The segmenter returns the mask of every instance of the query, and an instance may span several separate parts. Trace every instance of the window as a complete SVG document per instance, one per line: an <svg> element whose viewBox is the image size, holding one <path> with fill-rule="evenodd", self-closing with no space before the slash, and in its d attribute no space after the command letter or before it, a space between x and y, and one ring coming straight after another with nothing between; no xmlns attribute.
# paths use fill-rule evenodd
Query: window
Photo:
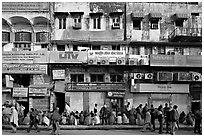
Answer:
<svg viewBox="0 0 204 137"><path fill-rule="evenodd" d="M120 18L118 17L116 17L112 19L113 23L113 24L112 28L115 29L120 29Z"/></svg>
<svg viewBox="0 0 204 137"><path fill-rule="evenodd" d="M59 29L66 29L66 17L61 17L63 18L59 18Z"/></svg>
<svg viewBox="0 0 204 137"><path fill-rule="evenodd" d="M158 22L158 20L151 20L151 29L159 29Z"/></svg>
<svg viewBox="0 0 204 137"><path fill-rule="evenodd" d="M93 18L93 29L101 29L101 18L99 17L95 17L97 18Z"/></svg>
<svg viewBox="0 0 204 137"><path fill-rule="evenodd" d="M81 17L75 17L77 18L73 18L74 22L73 27L75 29L81 29Z"/></svg>
<svg viewBox="0 0 204 137"><path fill-rule="evenodd" d="M112 45L112 50L120 50L120 45Z"/></svg>
<svg viewBox="0 0 204 137"><path fill-rule="evenodd" d="M31 51L31 47L30 43L14 43L14 48L18 49L18 51Z"/></svg>
<svg viewBox="0 0 204 137"><path fill-rule="evenodd" d="M104 76L106 75L102 74L92 74L90 75L91 79L91 82L104 82Z"/></svg>
<svg viewBox="0 0 204 137"><path fill-rule="evenodd" d="M123 75L119 74L110 74L110 82L123 82Z"/></svg>
<svg viewBox="0 0 204 137"><path fill-rule="evenodd" d="M36 42L48 42L49 35L48 32L40 32L36 33Z"/></svg>
<svg viewBox="0 0 204 137"><path fill-rule="evenodd" d="M12 75L10 76L14 79L13 84L14 87L21 87L23 84L24 87L28 87L29 86L31 81L30 82L31 76L32 75L26 74L22 74L24 75L18 74L14 74L16 75Z"/></svg>
<svg viewBox="0 0 204 137"><path fill-rule="evenodd" d="M183 55L184 53L184 49L181 47L175 47L174 50L176 54Z"/></svg>
<svg viewBox="0 0 204 137"><path fill-rule="evenodd" d="M41 44L41 48L43 49L47 49L48 48L48 44Z"/></svg>
<svg viewBox="0 0 204 137"><path fill-rule="evenodd" d="M73 51L78 51L78 45L73 45Z"/></svg>
<svg viewBox="0 0 204 137"><path fill-rule="evenodd" d="M65 45L57 45L57 51L65 51Z"/></svg>
<svg viewBox="0 0 204 137"><path fill-rule="evenodd" d="M145 55L151 55L152 53L152 51L151 47L147 46L145 46Z"/></svg>
<svg viewBox="0 0 204 137"><path fill-rule="evenodd" d="M176 20L175 23L176 26L179 27L183 27L183 20L181 18L180 20Z"/></svg>
<svg viewBox="0 0 204 137"><path fill-rule="evenodd" d="M136 30L141 30L141 20L133 20L133 29Z"/></svg>
<svg viewBox="0 0 204 137"><path fill-rule="evenodd" d="M101 46L99 45L92 45L92 50L100 50L101 48Z"/></svg>
<svg viewBox="0 0 204 137"><path fill-rule="evenodd" d="M84 82L84 74L70 74L71 78L71 82Z"/></svg>
<svg viewBox="0 0 204 137"><path fill-rule="evenodd" d="M132 53L130 54L135 55L140 55L140 46L134 46L136 47L132 47Z"/></svg>
<svg viewBox="0 0 204 137"><path fill-rule="evenodd" d="M5 42L9 42L10 40L10 33L8 32L2 32L2 41Z"/></svg>
<svg viewBox="0 0 204 137"><path fill-rule="evenodd" d="M165 47L163 46L158 46L158 54L165 54Z"/></svg>
<svg viewBox="0 0 204 137"><path fill-rule="evenodd" d="M31 42L31 33L27 32L18 32L16 33L15 34L15 41L24 42Z"/></svg>

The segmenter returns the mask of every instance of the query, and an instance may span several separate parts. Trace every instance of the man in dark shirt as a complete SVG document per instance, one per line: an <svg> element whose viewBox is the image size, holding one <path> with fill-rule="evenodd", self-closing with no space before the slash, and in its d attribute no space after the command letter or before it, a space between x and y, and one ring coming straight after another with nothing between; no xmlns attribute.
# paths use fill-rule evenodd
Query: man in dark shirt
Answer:
<svg viewBox="0 0 204 137"><path fill-rule="evenodd" d="M30 117L30 125L28 129L27 130L28 134L33 126L34 125L35 129L36 127L37 132L41 132L40 131L37 124L38 123L37 118L38 113L36 109L35 111L34 108L31 108Z"/></svg>
<svg viewBox="0 0 204 137"><path fill-rule="evenodd" d="M164 108L163 111L164 109L164 114L166 126L166 133L170 133L170 126L169 115L170 111L169 113L170 109L171 108L169 108L167 103L166 103Z"/></svg>

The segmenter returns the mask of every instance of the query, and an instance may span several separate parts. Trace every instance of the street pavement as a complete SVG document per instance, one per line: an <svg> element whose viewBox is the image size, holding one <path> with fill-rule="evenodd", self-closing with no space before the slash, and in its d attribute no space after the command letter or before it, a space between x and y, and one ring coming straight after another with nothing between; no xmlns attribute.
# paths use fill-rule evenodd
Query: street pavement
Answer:
<svg viewBox="0 0 204 137"><path fill-rule="evenodd" d="M164 134L159 134L157 129L155 132L146 131L148 132L141 132L141 130L134 130L130 129L132 130L62 130L60 131L60 135L169 135L171 134L162 133ZM52 130L45 130L38 132L35 131L37 130L31 130L30 134L29 132L28 134L26 130L17 130L17 132L15 133L11 133L11 130L3 130L2 133L2 135L50 135L51 131ZM176 135L199 135L194 133L193 134L193 130L178 130L176 133Z"/></svg>

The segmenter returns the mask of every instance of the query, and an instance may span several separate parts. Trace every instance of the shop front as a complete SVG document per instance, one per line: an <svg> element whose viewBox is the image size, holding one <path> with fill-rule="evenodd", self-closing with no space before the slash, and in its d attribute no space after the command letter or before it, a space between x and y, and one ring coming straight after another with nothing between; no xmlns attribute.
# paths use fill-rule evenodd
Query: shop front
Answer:
<svg viewBox="0 0 204 137"><path fill-rule="evenodd" d="M140 104L141 104L145 105L146 103L150 106L152 103L156 109L157 108L160 105L164 106L165 104L166 103L174 105L178 105L178 110L180 114L183 110L186 114L187 113L190 111L191 106L190 102L189 89L189 84L158 84L142 83L138 83L136 84L131 86L131 93L128 95L127 96L128 99L132 100L132 104L135 108L136 107Z"/></svg>

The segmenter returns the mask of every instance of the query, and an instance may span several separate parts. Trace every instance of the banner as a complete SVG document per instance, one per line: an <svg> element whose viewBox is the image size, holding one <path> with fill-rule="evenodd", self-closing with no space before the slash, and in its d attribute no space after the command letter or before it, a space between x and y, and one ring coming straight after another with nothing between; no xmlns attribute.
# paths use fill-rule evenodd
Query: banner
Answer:
<svg viewBox="0 0 204 137"><path fill-rule="evenodd" d="M18 74L47 74L47 65L33 64L2 64L2 73L6 73L9 74L13 73Z"/></svg>
<svg viewBox="0 0 204 137"><path fill-rule="evenodd" d="M87 63L87 51L51 51L50 54L50 63Z"/></svg>
<svg viewBox="0 0 204 137"><path fill-rule="evenodd" d="M28 95L28 88L20 88L14 87L13 90L13 97L27 97Z"/></svg>
<svg viewBox="0 0 204 137"><path fill-rule="evenodd" d="M2 52L2 63L48 63L49 59L48 55L49 55L47 51L6 51Z"/></svg>

